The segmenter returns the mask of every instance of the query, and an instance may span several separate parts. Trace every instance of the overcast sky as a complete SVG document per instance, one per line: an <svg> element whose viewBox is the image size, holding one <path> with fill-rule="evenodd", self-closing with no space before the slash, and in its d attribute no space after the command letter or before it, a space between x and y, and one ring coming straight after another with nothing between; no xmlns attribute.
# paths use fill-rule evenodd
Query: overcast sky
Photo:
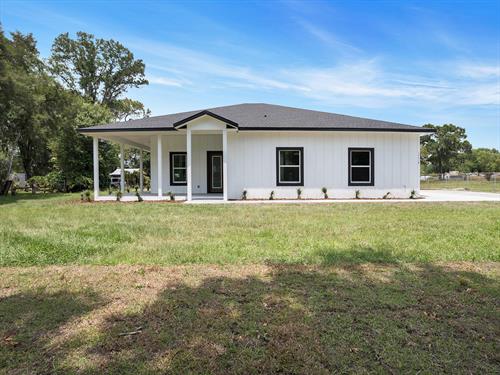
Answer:
<svg viewBox="0 0 500 375"><path fill-rule="evenodd" d="M48 57L53 39L62 32L87 31L99 37L116 39L134 52L135 57L144 60L150 86L132 90L129 96L142 101L156 115L245 102L264 102L386 120L416 125L452 123L466 128L470 140L475 147L500 147L500 1L417 1L345 1L321 2L307 1L225 2L51 1L20 1L0 0L0 19L5 31L31 32L36 37L42 57Z"/></svg>

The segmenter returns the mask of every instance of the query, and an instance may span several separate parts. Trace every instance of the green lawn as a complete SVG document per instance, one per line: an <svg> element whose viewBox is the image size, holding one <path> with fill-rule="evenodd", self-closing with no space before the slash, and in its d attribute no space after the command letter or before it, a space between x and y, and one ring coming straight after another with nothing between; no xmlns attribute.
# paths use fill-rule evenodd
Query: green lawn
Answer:
<svg viewBox="0 0 500 375"><path fill-rule="evenodd" d="M167 265L192 263L213 264L289 263L298 264L331 264L339 262L353 262L496 261L500 261L500 203L431 203L262 205L187 205L166 203L80 203L78 196L32 196L25 194L16 199L4 198L0 201L0 266L64 264L156 264Z"/></svg>
<svg viewBox="0 0 500 375"><path fill-rule="evenodd" d="M500 203L401 203L269 205L186 205L175 203L80 203L78 195L22 195L0 199L0 340L0 374L42 373L117 374L257 374L412 373L499 374L500 300Z"/></svg>
<svg viewBox="0 0 500 375"><path fill-rule="evenodd" d="M472 179L468 181L462 180L437 180L421 181L421 189L429 189L433 190L438 189L459 189L482 192L489 192L500 193L500 181L493 181L495 180L488 181L484 179Z"/></svg>
<svg viewBox="0 0 500 375"><path fill-rule="evenodd" d="M499 264L467 264L304 266L184 266L170 267L148 266L77 266L17 268L2 269L0 288L0 373L25 374L155 374L261 374L400 373L499 374L498 340L500 336L499 291Z"/></svg>

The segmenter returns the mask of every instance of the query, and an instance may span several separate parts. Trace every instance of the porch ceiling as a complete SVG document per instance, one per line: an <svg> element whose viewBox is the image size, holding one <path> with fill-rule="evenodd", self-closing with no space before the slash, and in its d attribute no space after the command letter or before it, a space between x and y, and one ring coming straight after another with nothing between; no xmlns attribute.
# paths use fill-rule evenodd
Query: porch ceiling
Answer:
<svg viewBox="0 0 500 375"><path fill-rule="evenodd" d="M101 139L107 140L112 142L121 143L134 147L140 148L146 151L150 152L150 139L151 135L133 134L125 134L121 133L118 135L115 133L108 134L104 133L101 133L97 136Z"/></svg>

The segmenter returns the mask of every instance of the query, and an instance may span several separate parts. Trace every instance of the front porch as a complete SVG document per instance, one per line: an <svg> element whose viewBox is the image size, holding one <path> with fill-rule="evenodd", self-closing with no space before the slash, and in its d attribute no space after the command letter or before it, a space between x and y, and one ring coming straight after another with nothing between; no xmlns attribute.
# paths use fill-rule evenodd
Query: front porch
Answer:
<svg viewBox="0 0 500 375"><path fill-rule="evenodd" d="M220 194L193 194L190 201L197 202L204 202L208 201L219 202L224 202L224 197ZM157 193L144 192L140 194L143 201L151 202L166 201L171 201L170 195L162 195L160 198ZM137 202L138 200L137 196L133 193L124 193L120 200L122 202ZM97 201L116 201L116 195L104 195L100 194L96 200ZM174 200L177 202L187 202L187 195L175 195Z"/></svg>
<svg viewBox="0 0 500 375"><path fill-rule="evenodd" d="M155 201L170 200L170 194L174 195L176 201L228 201L228 174L227 170L228 148L228 131L236 131L231 126L220 120L204 115L179 124L176 128L169 131L109 131L90 134L93 138L94 166L94 200L99 201L117 200L115 195L100 195L99 172L99 139L118 143L120 147L120 168L122 172L120 178L121 201L137 201L136 193L125 193L125 162L124 157L125 147L131 147L140 150L140 164L139 168L140 182L138 187L141 197L146 201ZM150 166L151 188L149 192L144 190L143 152L150 152Z"/></svg>

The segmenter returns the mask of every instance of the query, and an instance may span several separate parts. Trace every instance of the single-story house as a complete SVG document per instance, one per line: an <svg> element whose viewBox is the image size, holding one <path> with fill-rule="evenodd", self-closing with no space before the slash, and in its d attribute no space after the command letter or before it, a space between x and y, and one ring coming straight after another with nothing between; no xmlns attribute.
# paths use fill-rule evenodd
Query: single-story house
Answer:
<svg viewBox="0 0 500 375"><path fill-rule="evenodd" d="M326 188L330 198L353 198L357 189L365 198L380 198L388 192L395 197L409 197L412 190L420 191L420 136L433 131L422 127L303 109L259 103L247 103L172 114L79 129L81 133L94 138L94 187L96 199L99 199L98 139L121 143L121 152L126 145L151 153L151 192L159 199L167 199L165 192L172 192L188 200L198 196L213 196L223 200L240 199L245 191L247 199L268 199L272 191L276 199L297 197L297 189L301 188L302 198L323 198L322 188ZM121 159L121 170L125 166Z"/></svg>

